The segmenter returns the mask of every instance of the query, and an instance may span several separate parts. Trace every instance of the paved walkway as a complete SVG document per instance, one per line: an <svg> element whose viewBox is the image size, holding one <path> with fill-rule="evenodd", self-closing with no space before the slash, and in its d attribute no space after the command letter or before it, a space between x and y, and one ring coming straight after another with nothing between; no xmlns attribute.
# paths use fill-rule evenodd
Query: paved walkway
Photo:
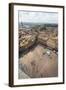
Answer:
<svg viewBox="0 0 66 90"><path fill-rule="evenodd" d="M19 68L19 79L22 79L31 78L21 70Z"/></svg>

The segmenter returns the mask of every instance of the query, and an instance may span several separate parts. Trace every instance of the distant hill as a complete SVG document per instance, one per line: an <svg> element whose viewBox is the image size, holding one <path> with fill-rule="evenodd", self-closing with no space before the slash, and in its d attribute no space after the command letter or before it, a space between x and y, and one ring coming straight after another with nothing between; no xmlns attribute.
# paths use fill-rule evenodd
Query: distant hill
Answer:
<svg viewBox="0 0 66 90"><path fill-rule="evenodd" d="M35 27L36 25L40 26L51 27L58 27L58 24L54 23L56 24L52 23L51 24L49 23L28 23L30 22L26 23L21 23L23 22L19 23L19 28L25 27L28 28Z"/></svg>

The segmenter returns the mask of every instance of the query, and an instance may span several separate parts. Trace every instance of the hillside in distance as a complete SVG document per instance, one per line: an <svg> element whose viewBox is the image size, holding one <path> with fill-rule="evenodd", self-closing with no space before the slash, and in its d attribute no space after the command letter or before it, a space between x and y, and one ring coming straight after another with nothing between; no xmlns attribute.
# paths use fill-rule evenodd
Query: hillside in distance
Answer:
<svg viewBox="0 0 66 90"><path fill-rule="evenodd" d="M23 22L25 23L21 22L19 24L19 29L23 28L23 27L27 28L31 28L37 26L50 27L58 27L58 24L54 23L35 23Z"/></svg>

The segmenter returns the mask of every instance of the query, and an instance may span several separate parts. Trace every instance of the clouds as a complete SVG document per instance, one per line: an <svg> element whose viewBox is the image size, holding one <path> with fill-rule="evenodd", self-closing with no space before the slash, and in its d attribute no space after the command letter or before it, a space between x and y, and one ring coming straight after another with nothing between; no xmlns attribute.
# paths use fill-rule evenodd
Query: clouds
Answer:
<svg viewBox="0 0 66 90"><path fill-rule="evenodd" d="M29 11L19 11L19 22L26 22L33 23L31 22L36 23L58 23L58 13L46 12L37 12L31 11L33 12Z"/></svg>

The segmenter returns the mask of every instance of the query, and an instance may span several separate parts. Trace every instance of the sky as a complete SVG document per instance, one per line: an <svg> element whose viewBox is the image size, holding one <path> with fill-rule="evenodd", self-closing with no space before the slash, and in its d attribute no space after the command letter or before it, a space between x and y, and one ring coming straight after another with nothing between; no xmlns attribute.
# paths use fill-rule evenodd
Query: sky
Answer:
<svg viewBox="0 0 66 90"><path fill-rule="evenodd" d="M30 11L19 11L19 22L24 22L29 23L27 22L32 23L51 23L58 24L58 13L54 12L42 12L38 11L40 12Z"/></svg>

